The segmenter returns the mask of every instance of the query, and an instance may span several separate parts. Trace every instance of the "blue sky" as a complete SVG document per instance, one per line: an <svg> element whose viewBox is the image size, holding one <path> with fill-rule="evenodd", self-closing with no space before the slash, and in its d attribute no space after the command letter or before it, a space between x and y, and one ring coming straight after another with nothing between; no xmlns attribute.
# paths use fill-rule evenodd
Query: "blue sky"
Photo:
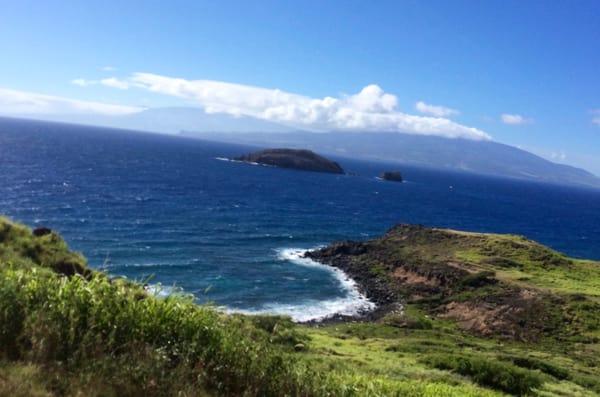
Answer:
<svg viewBox="0 0 600 397"><path fill-rule="evenodd" d="M600 3L596 1L311 1L199 2L117 1L105 0L100 2L0 1L0 89L10 90L11 99L0 99L0 113L20 113L7 103L19 92L131 107L152 107L187 105L210 106L214 111L274 117L275 121L314 117L314 127L348 128L338 120L348 111L359 112L361 123L367 115L370 129L384 120L407 130L423 128L434 133L448 128L457 136L483 133L500 142L516 145L555 160L582 166L600 175ZM221 97L228 95L253 96L242 100ZM333 114L325 97L335 98ZM313 104L312 99L318 99L317 109L303 109ZM260 108L255 102L268 102L268 109ZM371 84L380 89L373 88L356 95ZM323 121L328 117L336 117L337 122ZM50 111L63 111L58 105ZM437 123L432 117L448 121ZM147 73L143 79L135 73Z"/></svg>

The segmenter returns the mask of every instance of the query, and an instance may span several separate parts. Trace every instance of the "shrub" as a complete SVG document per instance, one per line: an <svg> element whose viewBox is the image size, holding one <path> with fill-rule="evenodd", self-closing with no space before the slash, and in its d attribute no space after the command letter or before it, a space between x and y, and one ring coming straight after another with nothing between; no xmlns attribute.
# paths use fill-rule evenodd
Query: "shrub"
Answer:
<svg viewBox="0 0 600 397"><path fill-rule="evenodd" d="M539 370L560 380L565 380L570 378L570 374L569 371L545 361L530 357L508 357L508 359L518 366L524 368L530 369Z"/></svg>
<svg viewBox="0 0 600 397"><path fill-rule="evenodd" d="M462 287L468 287L477 288L496 283L497 281L495 278L495 273L491 271L481 271L467 276L463 278L460 282Z"/></svg>
<svg viewBox="0 0 600 397"><path fill-rule="evenodd" d="M534 389L542 385L543 379L536 373L510 364L497 361L492 361L484 358L465 356L467 355L431 355L424 359L425 363L437 369L448 370L470 378L475 382L481 385L491 387L515 395L522 395L530 393Z"/></svg>
<svg viewBox="0 0 600 397"><path fill-rule="evenodd" d="M387 325L399 328L416 329L433 329L433 324L432 320L422 315L411 316L404 313L405 314L392 314L388 315L383 318L383 323Z"/></svg>
<svg viewBox="0 0 600 397"><path fill-rule="evenodd" d="M296 363L293 357L275 349L246 319L224 316L209 308L195 305L190 299L179 297L162 300L148 296L140 300L138 295L140 288L98 275L89 280L76 276L69 278L52 275L41 277L32 272L3 268L0 272L0 323L1 349L3 353L41 363L59 363L68 370L75 371L92 363L116 361L142 363L135 368L130 368L124 376L137 385L141 379L150 379L160 375L161 382L174 386L175 381L169 379L168 372L175 368L187 368L181 375L187 381L201 379L202 384L226 394L276 395L297 388L300 383L292 374Z"/></svg>

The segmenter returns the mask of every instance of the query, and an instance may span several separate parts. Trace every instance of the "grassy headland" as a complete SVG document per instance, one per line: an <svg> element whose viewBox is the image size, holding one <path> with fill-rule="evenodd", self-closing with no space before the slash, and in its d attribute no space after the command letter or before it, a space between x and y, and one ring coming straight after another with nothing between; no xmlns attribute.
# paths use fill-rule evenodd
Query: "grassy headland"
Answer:
<svg viewBox="0 0 600 397"><path fill-rule="evenodd" d="M0 218L0 396L158 396L167 395L190 396L236 395L259 396L494 396L506 394L556 396L596 396L600 391L599 297L600 267L598 263L572 260L527 240L514 236L476 235L447 231L449 238L417 233L413 242L397 233L364 244L372 244L369 249L336 254L340 265L342 258L355 266L357 279L385 309L368 321L352 321L322 325L296 325L282 317L225 315L186 296L154 297L138 284L88 269L84 257L70 251L60 236L44 230L35 234L25 227ZM467 307L507 305L516 292L533 291L525 296L539 298L542 304L528 317L542 316L544 327L539 321L525 322L508 332L488 326L485 332L468 326L452 304ZM436 267L448 262L453 269L468 268L467 274L452 277ZM397 270L402 262L425 271ZM443 284L426 275L443 274L448 283Z"/></svg>

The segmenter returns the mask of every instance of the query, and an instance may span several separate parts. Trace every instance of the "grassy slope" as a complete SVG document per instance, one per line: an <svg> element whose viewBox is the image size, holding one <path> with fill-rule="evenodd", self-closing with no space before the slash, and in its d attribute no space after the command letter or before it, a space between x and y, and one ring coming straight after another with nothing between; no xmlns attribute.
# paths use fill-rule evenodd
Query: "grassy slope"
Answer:
<svg viewBox="0 0 600 397"><path fill-rule="evenodd" d="M526 343L490 337L484 338L462 331L455 321L430 314L429 307L421 302L409 303L402 315L389 315L375 323L352 322L319 326L295 326L283 318L227 316L197 305L184 296L162 300L148 296L140 286L98 274L66 277L56 274L64 262L86 265L82 257L69 251L63 241L54 234L35 238L27 228L0 219L0 395L189 395L320 395L493 396L505 393L553 396L596 396L600 391L598 329L590 318L589 307L572 313L584 319L569 323L572 331ZM436 243L429 239L402 247L402 257L459 261L480 270L495 270L497 277L507 282L546 290L565 296L581 296L574 303L586 305L598 298L600 274L596 263L571 260L534 243L515 236L460 234L465 239L445 239ZM394 252L402 245L392 239L379 242Z"/></svg>
<svg viewBox="0 0 600 397"><path fill-rule="evenodd" d="M385 395L420 396L494 396L498 393L475 386L467 379L451 383L432 380L423 383L420 379L393 379L386 376L374 376L357 368L343 368L323 372L309 352L313 349L306 331L285 319L273 317L226 316L208 307L195 305L189 297L182 296L159 299L148 295L140 285L88 271L82 257L69 251L63 240L53 233L36 238L29 229L0 218L0 396L26 395L151 396L173 395L186 396L232 395L265 396L297 395L310 396L338 395L342 396Z"/></svg>
<svg viewBox="0 0 600 397"><path fill-rule="evenodd" d="M329 326L313 330L313 354L323 356L323 363L362 368L361 370L394 378L416 378L456 380L461 374L483 385L519 394L501 379L485 378L486 367L497 373L539 376L537 380L531 379L535 395L599 395L600 384L600 263L573 259L519 236L471 233L402 225L391 230L381 238L362 243L347 242L333 245L316 254L316 258L341 268L365 282L371 290L384 291L384 296L391 292L405 304L405 313L390 312L374 323L349 323ZM448 306L456 303L489 308L489 331L484 338L476 321L460 322L447 315ZM507 307L510 314L506 323L495 323L501 316L494 311L499 306ZM534 309L523 306L522 291L536 298L524 301ZM520 332L504 332L512 326Z"/></svg>

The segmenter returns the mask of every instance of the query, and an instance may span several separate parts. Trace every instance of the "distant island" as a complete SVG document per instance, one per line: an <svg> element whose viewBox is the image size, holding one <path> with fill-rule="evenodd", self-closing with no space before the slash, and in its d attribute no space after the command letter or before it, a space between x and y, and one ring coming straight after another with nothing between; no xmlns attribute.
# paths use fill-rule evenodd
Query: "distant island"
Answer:
<svg viewBox="0 0 600 397"><path fill-rule="evenodd" d="M345 173L341 166L336 162L332 161L309 150L295 149L280 148L276 149L268 149L237 157L233 160L262 164L284 168L288 168L316 172L321 172L339 174Z"/></svg>
<svg viewBox="0 0 600 397"><path fill-rule="evenodd" d="M402 174L398 171L385 171L380 174L380 179L388 181L400 182L404 181L403 180Z"/></svg>
<svg viewBox="0 0 600 397"><path fill-rule="evenodd" d="M316 150L323 155L334 155L359 160L393 163L409 166L423 167L442 170L465 172L534 181L600 188L600 178L582 169L567 165L552 162L521 149L494 141L482 141L388 132L373 132L366 134L351 132L315 132L292 131L284 133L252 132L238 133L216 132L198 132L193 136L203 139L227 143L252 145L265 147L275 142L284 147L301 147L312 150Z"/></svg>

